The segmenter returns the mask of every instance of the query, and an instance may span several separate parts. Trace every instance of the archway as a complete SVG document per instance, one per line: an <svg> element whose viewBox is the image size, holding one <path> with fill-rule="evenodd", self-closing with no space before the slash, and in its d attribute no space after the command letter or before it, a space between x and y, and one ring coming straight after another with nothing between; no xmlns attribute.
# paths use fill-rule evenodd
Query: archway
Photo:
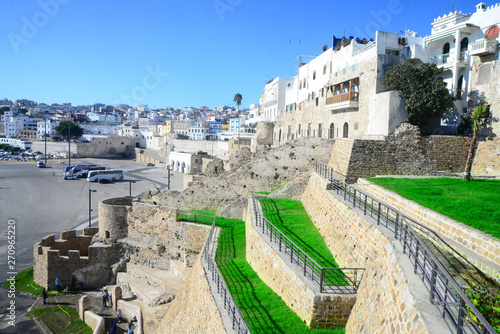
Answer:
<svg viewBox="0 0 500 334"><path fill-rule="evenodd" d="M348 138L348 134L349 128L347 121L345 124L344 122L343 131L343 138Z"/></svg>
<svg viewBox="0 0 500 334"><path fill-rule="evenodd" d="M464 79L463 75L461 75L458 81L457 86L457 91L456 95L457 99L461 99L462 97L463 90L462 88Z"/></svg>
<svg viewBox="0 0 500 334"><path fill-rule="evenodd" d="M450 45L448 42L444 44L443 49L443 55L445 55L449 54L450 50Z"/></svg>
<svg viewBox="0 0 500 334"><path fill-rule="evenodd" d="M183 161L181 167L181 172L184 173L185 171L186 165Z"/></svg>
<svg viewBox="0 0 500 334"><path fill-rule="evenodd" d="M460 47L460 51L467 51L468 47L468 45L469 41L467 37L466 37L462 39Z"/></svg>

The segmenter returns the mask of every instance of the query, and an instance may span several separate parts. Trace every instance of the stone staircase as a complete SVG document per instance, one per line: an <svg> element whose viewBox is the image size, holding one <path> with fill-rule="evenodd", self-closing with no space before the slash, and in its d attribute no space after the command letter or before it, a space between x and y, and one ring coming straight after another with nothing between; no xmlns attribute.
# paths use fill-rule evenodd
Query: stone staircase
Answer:
<svg viewBox="0 0 500 334"><path fill-rule="evenodd" d="M143 313L144 333L155 333L157 328L167 311L170 304L153 305L151 304L156 298L166 294L176 295L181 286L186 273L182 263L175 261L171 261L170 270L163 270L142 265L127 263L127 267L126 272L119 272L117 276L117 283L122 289L123 297L126 299L138 298L130 301L133 304L140 306Z"/></svg>

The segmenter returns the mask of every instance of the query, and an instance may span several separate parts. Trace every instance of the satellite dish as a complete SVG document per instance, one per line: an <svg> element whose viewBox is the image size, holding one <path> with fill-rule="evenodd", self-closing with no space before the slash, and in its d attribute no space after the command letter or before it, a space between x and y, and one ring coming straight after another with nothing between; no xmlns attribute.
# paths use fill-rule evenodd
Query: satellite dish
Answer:
<svg viewBox="0 0 500 334"><path fill-rule="evenodd" d="M323 52L327 51L328 47L329 46L325 45L323 47Z"/></svg>

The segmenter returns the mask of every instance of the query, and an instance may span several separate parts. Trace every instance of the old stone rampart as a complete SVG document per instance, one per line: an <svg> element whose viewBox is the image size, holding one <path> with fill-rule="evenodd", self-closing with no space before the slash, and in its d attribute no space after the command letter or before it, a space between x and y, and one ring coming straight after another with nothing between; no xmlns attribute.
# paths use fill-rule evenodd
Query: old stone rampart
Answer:
<svg viewBox="0 0 500 334"><path fill-rule="evenodd" d="M484 140L480 142L477 149L472 170L473 173L484 173L496 176L500 176L500 138L490 138Z"/></svg>
<svg viewBox="0 0 500 334"><path fill-rule="evenodd" d="M159 326L158 333L184 333L188 334L195 333L210 333L217 334L226 333L221 315L210 290L210 286L208 282L208 278L201 263L201 257L198 256L190 273Z"/></svg>
<svg viewBox="0 0 500 334"><path fill-rule="evenodd" d="M50 289L55 289L55 280L58 276L63 283L63 288L70 287L71 277L75 274L76 284L83 283L84 288L91 287L97 287L103 279L103 271L106 266L114 256L114 251L111 246L102 244L95 244L91 245L92 236L98 232L97 228L84 229L83 235L77 236L75 230L62 232L60 238L56 240L54 235L49 236L34 245L34 281L41 286Z"/></svg>
<svg viewBox="0 0 500 334"><path fill-rule="evenodd" d="M362 189L376 197L402 213L439 234L445 241L455 248L472 263L498 282L500 282L500 240L487 234L461 223L412 201L408 200L393 192L377 185L365 179L359 179L357 185Z"/></svg>
<svg viewBox="0 0 500 334"><path fill-rule="evenodd" d="M357 301L351 313L346 328L346 333L440 333L445 325L436 313L434 307L430 304L427 291L417 276L413 274L413 268L408 258L403 254L402 246L391 238L389 231L365 219L362 213L345 205L331 193L327 191L327 181L313 173L302 199L305 208L330 250L341 267L365 267L366 271L357 293Z"/></svg>
<svg viewBox="0 0 500 334"><path fill-rule="evenodd" d="M304 322L309 328L332 328L342 326L346 324L353 306L356 300L356 294L327 294L318 292L320 288L302 274L297 266L291 265L289 260L285 260L274 244L270 244L267 239L256 226L254 210L251 201L245 218L246 240L246 255L247 261L262 280L282 298L285 302Z"/></svg>

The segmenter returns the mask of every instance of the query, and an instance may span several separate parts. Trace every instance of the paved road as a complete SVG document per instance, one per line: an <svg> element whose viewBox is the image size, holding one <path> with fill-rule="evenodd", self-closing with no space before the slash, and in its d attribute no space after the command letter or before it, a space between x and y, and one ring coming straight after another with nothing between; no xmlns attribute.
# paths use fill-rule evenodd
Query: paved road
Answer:
<svg viewBox="0 0 500 334"><path fill-rule="evenodd" d="M90 183L83 179L75 180L63 180L62 168L67 164L62 164L57 161L48 161L47 168L37 168L35 163L9 162L0 160L0 219L1 223L0 240L0 285L7 281L10 271L19 272L32 265L33 257L33 245L47 235L54 234L58 235L61 231L88 226L89 189L94 189L98 192L92 193L93 225L96 225L97 207L100 200L114 197L125 196L129 194L130 181L136 181L132 186L132 195L139 196L149 188L156 186L162 189L166 189L168 181L167 172L163 164L158 167L147 167L143 164L128 160L98 159L71 159L72 165L79 164L94 164L103 165L109 168L119 168L124 170L125 180L111 184ZM8 266L8 220L15 226L15 267L12 271ZM5 333L9 332L5 326L8 302L6 290L0 288L0 332ZM34 300L25 297L15 296L19 303L16 313L20 325L26 322L26 326L32 326L21 316ZM182 175L173 171L171 179L171 189L182 190ZM20 331L19 327L11 333Z"/></svg>

